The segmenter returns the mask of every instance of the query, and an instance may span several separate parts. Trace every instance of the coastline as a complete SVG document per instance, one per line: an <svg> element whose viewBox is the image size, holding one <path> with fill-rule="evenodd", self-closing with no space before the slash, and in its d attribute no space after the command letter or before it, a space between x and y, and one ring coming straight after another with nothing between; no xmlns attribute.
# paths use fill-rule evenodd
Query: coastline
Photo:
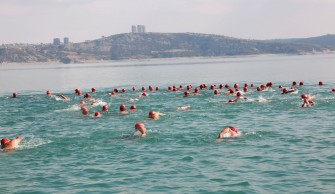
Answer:
<svg viewBox="0 0 335 194"><path fill-rule="evenodd" d="M59 61L37 62L24 62L20 63L18 62L6 62L0 63L0 67L10 66L33 65L68 65L89 64L95 64L110 63L131 62L160 62L169 60L170 61L178 61L200 59L198 60L207 59L224 59L245 58L263 57L272 56L303 56L324 55L335 55L335 51L328 51L326 52L302 53L303 54L265 54L245 55L223 56L204 56L186 57L182 57L160 58L144 58L132 59L110 60L88 60L77 62L70 63L66 64Z"/></svg>

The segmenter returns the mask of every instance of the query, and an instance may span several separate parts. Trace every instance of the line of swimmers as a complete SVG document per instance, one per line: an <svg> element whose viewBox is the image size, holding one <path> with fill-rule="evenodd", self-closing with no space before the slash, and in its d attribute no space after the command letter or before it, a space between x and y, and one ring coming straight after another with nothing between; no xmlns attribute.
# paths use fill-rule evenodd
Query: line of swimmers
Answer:
<svg viewBox="0 0 335 194"><path fill-rule="evenodd" d="M1 149L6 150L11 150L15 149L19 147L19 145L24 138L23 136L19 136L13 139L3 138L1 140ZM236 127L232 126L228 126L228 127L223 128L220 132L217 137L217 139L231 138L240 137L241 135L239 131ZM135 124L134 128L135 130L132 135L135 136L139 135L141 137L146 137L147 133L147 131L146 126L141 122L139 122ZM159 114L157 113L150 113L153 114Z"/></svg>

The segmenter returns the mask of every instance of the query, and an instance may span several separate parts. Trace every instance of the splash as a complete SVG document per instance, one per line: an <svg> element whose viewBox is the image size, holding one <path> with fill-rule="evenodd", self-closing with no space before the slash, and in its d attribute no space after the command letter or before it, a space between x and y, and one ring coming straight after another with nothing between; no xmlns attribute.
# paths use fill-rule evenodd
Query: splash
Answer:
<svg viewBox="0 0 335 194"><path fill-rule="evenodd" d="M43 145L46 144L52 143L52 141L51 140L47 140L42 138L37 138L33 135L27 135L29 136L25 136L24 140L19 144L18 149L30 149L38 147Z"/></svg>

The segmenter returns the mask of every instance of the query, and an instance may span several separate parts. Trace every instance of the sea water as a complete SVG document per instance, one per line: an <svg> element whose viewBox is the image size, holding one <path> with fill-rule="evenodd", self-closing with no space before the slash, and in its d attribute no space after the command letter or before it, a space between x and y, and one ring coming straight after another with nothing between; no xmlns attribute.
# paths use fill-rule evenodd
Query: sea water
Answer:
<svg viewBox="0 0 335 194"><path fill-rule="evenodd" d="M0 185L1 193L333 193L335 189L335 158L334 139L335 121L334 117L335 95L331 90L335 86L334 75L334 55L315 55L311 56L268 56L225 58L173 59L146 61L126 61L96 64L44 65L1 65L0 70L0 136L11 138L21 135L25 137L18 149L10 151L0 151ZM174 92L167 90L168 86L181 84L185 87L190 84L197 88L200 84L238 84L242 86L246 83L258 86L271 80L274 84L273 90L257 92L255 87L243 95L248 99L235 103L226 103L236 97L216 96L209 88L200 91L201 96L185 98L182 91ZM241 138L215 139L223 127L234 125L242 132ZM74 89L79 88L86 94L93 87L97 88L97 93L90 94L101 101L98 105L91 105L88 100L74 94ZM283 95L278 86L290 87L293 81L304 81L304 86L298 86L299 93ZM134 124L141 121L147 126L147 134L145 138L133 137ZM302 101L300 97L302 93L316 96L314 107L301 108ZM121 104L137 106L137 110L126 115L119 115L119 108ZM148 89L149 85L161 87L159 91L147 91L148 97L140 97L142 85ZM46 89L54 94L62 93L72 99L64 102L60 98L45 96ZM166 114L157 120L151 120L147 118L150 109ZM86 100L86 105L89 109L90 116L82 115L79 104L80 100ZM115 88L128 90L124 93L119 93L112 97L107 94ZM109 107L109 113L102 112L102 106L105 102ZM101 119L92 116L97 110L103 113ZM18 98L10 98L13 91L18 92ZM189 110L177 109L184 106L190 106ZM323 86L317 85L320 80L324 82ZM226 93L225 89L219 90L220 94ZM137 91L131 91L133 86L137 87Z"/></svg>

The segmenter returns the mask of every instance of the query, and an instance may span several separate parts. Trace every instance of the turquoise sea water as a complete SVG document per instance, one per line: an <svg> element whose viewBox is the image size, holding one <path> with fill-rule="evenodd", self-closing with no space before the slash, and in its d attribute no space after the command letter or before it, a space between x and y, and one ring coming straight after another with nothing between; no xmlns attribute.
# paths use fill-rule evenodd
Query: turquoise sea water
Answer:
<svg viewBox="0 0 335 194"><path fill-rule="evenodd" d="M7 65L0 67L0 130L1 138L6 137L12 138L22 134L25 138L17 150L9 151L0 151L0 188L3 193L256 193L335 193L335 159L334 138L335 122L334 118L335 96L330 90L335 87L334 70L334 55L322 55L320 56L269 56L220 59L188 59L153 61L137 61L100 64L48 65L11 66ZM245 83L265 84L271 80L274 84L274 89L266 92L258 92L253 87L245 95L248 100L228 105L228 100L235 97L214 96L212 89L201 90L202 96L183 98L183 92L172 92L167 89L169 85L191 84L196 87L203 83L210 84L230 84L238 83L241 87ZM88 93L91 87L97 87L97 93L91 95L107 103L110 111L101 118L83 116L78 105L83 98L74 95L74 89L79 88ZM243 133L242 138L215 140L222 127L235 125ZM299 94L280 95L279 85L289 87L293 81L304 81L305 85L299 88ZM133 132L135 123L140 121L146 125L148 131L146 138L134 138L130 136ZM310 108L300 108L302 93L316 95L315 106ZM135 86L139 89L150 85L161 87L160 91L148 92L149 97L139 98L141 91L132 92L131 88ZM48 88L54 93L60 92L73 99L66 102L44 95ZM129 107L135 103L137 111L124 116L119 115L119 107L122 103ZM167 114L156 120L150 120L146 117L151 109ZM128 89L126 93L120 93L113 97L106 95L116 87ZM101 106L88 106L91 114L101 110ZM177 111L177 107L189 105L191 110ZM13 91L18 91L19 97L14 99L9 97ZM320 80L324 81L325 85L318 86Z"/></svg>

